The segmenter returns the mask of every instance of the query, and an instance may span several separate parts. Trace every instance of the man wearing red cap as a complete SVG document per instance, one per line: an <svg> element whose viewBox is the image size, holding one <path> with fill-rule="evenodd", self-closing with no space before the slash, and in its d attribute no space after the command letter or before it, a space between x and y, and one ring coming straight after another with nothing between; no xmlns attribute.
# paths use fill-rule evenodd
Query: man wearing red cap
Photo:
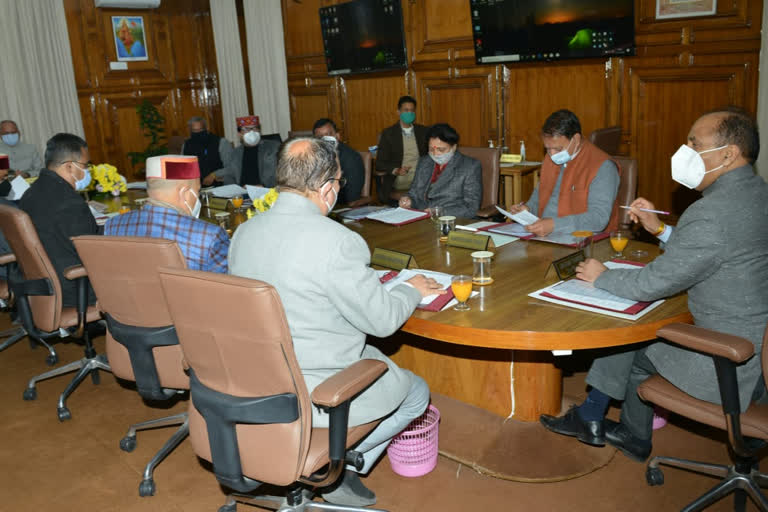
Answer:
<svg viewBox="0 0 768 512"><path fill-rule="evenodd" d="M238 133L242 144L229 153L230 158L225 162L225 167L216 173L216 178L225 184L256 185L271 188L275 186L276 182L275 176L277 161L277 155L280 145L277 141L262 138L260 121L258 116L246 116L236 118Z"/></svg>
<svg viewBox="0 0 768 512"><path fill-rule="evenodd" d="M111 218L106 224L104 234L108 236L132 236L160 238L176 241L185 257L189 269L223 273L228 271L227 257L230 243L226 232L220 227L197 218L202 207L198 197L200 186L200 171L197 158L193 156L166 155L148 158L146 162L147 187L149 198L143 208Z"/></svg>

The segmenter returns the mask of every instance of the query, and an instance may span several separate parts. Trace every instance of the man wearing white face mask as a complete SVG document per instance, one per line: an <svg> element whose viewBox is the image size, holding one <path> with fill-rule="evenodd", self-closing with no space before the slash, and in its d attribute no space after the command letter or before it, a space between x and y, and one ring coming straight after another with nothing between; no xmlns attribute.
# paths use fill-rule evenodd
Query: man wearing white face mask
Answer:
<svg viewBox="0 0 768 512"><path fill-rule="evenodd" d="M63 273L67 267L82 264L70 239L75 236L99 234L99 229L86 201L78 192L85 189L90 183L90 157L88 147L85 141L75 134L59 133L47 141L45 156L46 169L41 170L39 177L24 194L19 203L19 207L29 215L41 241L58 275L62 290L64 307L77 307L77 282L64 278ZM95 297L89 284L89 304L95 303Z"/></svg>
<svg viewBox="0 0 768 512"><path fill-rule="evenodd" d="M232 150L224 163L224 168L215 172L216 178L225 184L254 185L271 188L275 186L275 170L277 162L277 154L280 144L274 140L262 138L260 121L258 116L244 116L236 118L241 145Z"/></svg>
<svg viewBox="0 0 768 512"><path fill-rule="evenodd" d="M421 378L397 366L377 349L366 344L366 335L388 337L410 317L422 297L439 291L440 285L433 280L419 275L389 291L385 290L374 270L370 268L370 252L366 243L358 234L326 217L335 204L342 176L333 143L317 138L298 138L286 142L281 149L277 171L277 179L280 195L271 209L250 219L235 232L230 251L230 271L233 275L266 281L276 288L285 311L296 355L310 393L322 381L361 359L374 358L385 362L390 369L350 403L349 426L359 425L383 418L382 422L354 448L364 456L363 474L368 473L393 437L425 410L429 400L429 389ZM336 489L321 489L322 496L329 502L354 506L372 505L376 501L374 493L365 487L354 471L347 471ZM327 427L329 419L326 412L313 406L313 427Z"/></svg>
<svg viewBox="0 0 768 512"><path fill-rule="evenodd" d="M146 162L147 189L149 198L146 204L140 209L111 218L106 224L104 234L108 236L132 236L161 238L176 241L185 257L189 269L223 273L228 271L227 259L230 242L226 233L220 226L198 219L201 205L198 195L200 188L200 171L197 156L165 155L148 158Z"/></svg>
<svg viewBox="0 0 768 512"><path fill-rule="evenodd" d="M38 176L43 165L38 149L35 145L21 142L21 134L16 122L9 120L4 120L0 122L0 153L9 155L10 161L10 168L16 172L21 174L25 177L34 176Z"/></svg>
<svg viewBox="0 0 768 512"><path fill-rule="evenodd" d="M632 217L650 232L668 241L665 252L640 270L609 270L600 262L590 259L577 265L577 277L617 295L639 301L651 301L687 291L689 308L696 325L749 340L755 345L755 356L737 368L741 411L765 391L761 376L761 357L762 339L768 319L768 232L768 185L751 167L759 153L759 138L755 122L741 110L731 109L706 114L695 122L688 136L688 143L671 158L673 180L703 193L703 197L687 208L674 231L662 223L655 214L638 210L642 208L654 209L650 202L641 198L632 203ZM677 387L699 399L719 404L721 400L713 363L709 357L662 341L595 359L586 381L592 388L585 402L562 417L542 416L541 421L549 429L562 434L574 436L589 444L610 443L634 460L644 461L651 452L651 441L653 409L636 395L637 385L657 372ZM623 400L620 424L603 418L610 399Z"/></svg>

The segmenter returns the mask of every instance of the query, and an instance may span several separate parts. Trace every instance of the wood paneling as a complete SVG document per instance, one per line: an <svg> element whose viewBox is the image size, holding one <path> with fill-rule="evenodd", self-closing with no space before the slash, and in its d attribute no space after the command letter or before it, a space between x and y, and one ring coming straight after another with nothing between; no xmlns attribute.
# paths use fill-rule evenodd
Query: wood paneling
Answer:
<svg viewBox="0 0 768 512"><path fill-rule="evenodd" d="M164 0L158 9L142 10L95 9L92 0L64 0L77 87L86 137L94 163L108 162L116 166L120 172L132 179L134 172L126 156L126 152L143 150L148 141L142 135L135 107L145 99L157 106L166 119L166 135L187 135L186 120L198 114L208 120L211 132L222 133L222 123L215 52L208 0ZM110 17L119 15L144 16L148 61L127 62L127 70L110 70L110 62L117 60Z"/></svg>
<svg viewBox="0 0 768 512"><path fill-rule="evenodd" d="M370 146L378 144L378 137L382 129L394 124L398 119L396 104L400 96L406 94L407 86L407 78L403 73L391 76L383 76L374 81L362 76L340 79L341 85L341 102L343 109L343 117L338 124L345 141L353 147L360 150L366 150Z"/></svg>

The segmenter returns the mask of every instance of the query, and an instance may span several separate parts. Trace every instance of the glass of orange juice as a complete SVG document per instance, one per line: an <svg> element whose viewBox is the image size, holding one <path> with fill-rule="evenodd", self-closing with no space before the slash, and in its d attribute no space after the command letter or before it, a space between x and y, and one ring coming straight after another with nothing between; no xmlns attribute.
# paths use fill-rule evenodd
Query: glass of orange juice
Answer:
<svg viewBox="0 0 768 512"><path fill-rule="evenodd" d="M619 230L610 232L610 241L611 245L615 252L613 257L623 257L623 251L627 245L629 240L630 231L624 230Z"/></svg>
<svg viewBox="0 0 768 512"><path fill-rule="evenodd" d="M119 214L122 214L129 213L131 210L130 206L126 204L122 204L119 209Z"/></svg>
<svg viewBox="0 0 768 512"><path fill-rule="evenodd" d="M457 275L452 277L451 288L458 303L453 309L460 311L466 311L471 309L466 303L470 296L472 291L472 276L466 275Z"/></svg>
<svg viewBox="0 0 768 512"><path fill-rule="evenodd" d="M231 199L231 201L235 209L240 209L243 203L243 198L241 197L235 197Z"/></svg>

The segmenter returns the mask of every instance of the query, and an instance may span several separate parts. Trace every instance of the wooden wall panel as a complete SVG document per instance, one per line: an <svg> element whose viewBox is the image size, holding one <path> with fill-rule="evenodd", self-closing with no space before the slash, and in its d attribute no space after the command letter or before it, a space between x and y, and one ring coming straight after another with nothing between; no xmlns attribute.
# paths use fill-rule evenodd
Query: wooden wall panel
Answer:
<svg viewBox="0 0 768 512"><path fill-rule="evenodd" d="M398 120L397 103L400 96L406 94L408 85L406 75L383 76L375 81L363 76L341 79L341 97L343 109L343 118L337 124L345 141L353 147L362 150L378 143L378 138L382 129L394 124Z"/></svg>
<svg viewBox="0 0 768 512"><path fill-rule="evenodd" d="M326 0L303 0L299 2L292 0L282 1L282 8L285 38L285 49L287 57L303 57L323 54L323 49L322 33L319 18L319 8L334 3Z"/></svg>
<svg viewBox="0 0 768 512"><path fill-rule="evenodd" d="M337 109L337 88L334 80L320 81L316 83L308 78L306 83L301 86L289 82L289 98L291 114L291 122L292 130L311 130L315 121L322 117L328 117L338 120Z"/></svg>

